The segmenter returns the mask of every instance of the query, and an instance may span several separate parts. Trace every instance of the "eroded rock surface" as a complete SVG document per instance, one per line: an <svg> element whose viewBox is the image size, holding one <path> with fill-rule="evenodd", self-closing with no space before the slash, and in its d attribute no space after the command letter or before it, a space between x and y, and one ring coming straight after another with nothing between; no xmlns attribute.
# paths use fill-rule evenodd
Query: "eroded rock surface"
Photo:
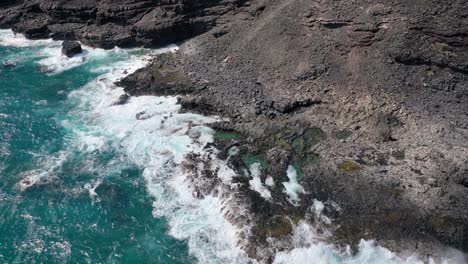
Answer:
<svg viewBox="0 0 468 264"><path fill-rule="evenodd" d="M183 40L206 31L214 26L219 17L244 2L243 0L199 0L195 1L175 0L107 0L103 1L89 0L78 1L60 0L46 0L20 1L11 0L2 5L10 8L1 11L0 26L4 28L11 28L15 31L23 33L29 38L46 38L78 40L87 45L105 48L141 46L159 46Z"/></svg>

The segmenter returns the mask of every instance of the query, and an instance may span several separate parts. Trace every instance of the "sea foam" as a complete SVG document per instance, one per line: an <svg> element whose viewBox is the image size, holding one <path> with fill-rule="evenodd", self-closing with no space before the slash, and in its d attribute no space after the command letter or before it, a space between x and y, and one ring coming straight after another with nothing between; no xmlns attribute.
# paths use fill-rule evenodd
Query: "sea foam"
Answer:
<svg viewBox="0 0 468 264"><path fill-rule="evenodd" d="M70 118L62 122L65 128L73 131L76 136L74 143L79 150L85 152L101 151L110 147L120 152L123 161L135 164L142 168L149 192L154 198L154 217L166 217L169 221L169 233L179 239L187 240L191 254L197 257L200 263L214 263L233 262L244 263L250 261L237 244L238 230L224 218L222 212L227 200L217 196L208 195L200 199L193 196L194 191L184 171L179 168L187 153L205 154L204 146L213 140L212 131L204 125L217 119L188 113L179 113L180 108L175 97L161 97L147 96L131 97L127 103L122 105L111 105L117 98L124 93L122 88L113 86L113 82L147 64L144 57L131 57L127 60L93 70L107 72L81 89L70 93L69 98L76 106L70 114ZM233 172L223 166L225 174L219 175L228 183ZM90 184L87 188L92 196L97 196L93 190L97 187Z"/></svg>
<svg viewBox="0 0 468 264"><path fill-rule="evenodd" d="M294 167L290 165L287 170L287 175L289 179L289 181L287 182L283 182L284 188L285 186L284 192L288 195L289 199L289 200L292 204L297 205L300 200L299 195L300 194L304 194L305 192L304 188L298 183L297 175L297 171Z"/></svg>

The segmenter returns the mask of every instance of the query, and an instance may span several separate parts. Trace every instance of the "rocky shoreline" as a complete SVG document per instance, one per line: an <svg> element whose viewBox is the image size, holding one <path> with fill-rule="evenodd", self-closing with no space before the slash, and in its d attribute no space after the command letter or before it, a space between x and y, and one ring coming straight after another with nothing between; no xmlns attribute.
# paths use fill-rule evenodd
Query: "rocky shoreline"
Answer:
<svg viewBox="0 0 468 264"><path fill-rule="evenodd" d="M272 199L268 201L249 188L249 177L235 177L240 186L235 192L252 214L252 231L246 251L253 258L271 260L274 250L269 243L272 237L284 248L288 249L288 239L293 224L300 220L316 222L310 212L315 200L324 201L324 212L333 222L325 227L333 233L330 237L337 245L357 245L359 239L376 239L379 244L399 252L417 252L423 256L435 255L447 245L468 252L468 18L468 3L460 0L440 3L426 0L408 1L307 1L303 0L161 1L82 1L75 3L68 1L37 0L27 2L11 1L0 10L0 27L10 28L31 38L48 38L78 40L85 44L104 48L141 46L152 47L182 41L178 53L158 55L150 65L119 82L130 96L147 95L178 95L184 110L227 117L232 121L212 125L217 131L215 144L221 159L228 159L229 165L241 175L250 171L253 163L262 163L261 182L271 177L276 184L269 188ZM294 166L305 190L298 205L291 204L281 183L288 181L287 168ZM198 191L200 195L212 190L206 186ZM229 154L234 147L239 151L234 155Z"/></svg>

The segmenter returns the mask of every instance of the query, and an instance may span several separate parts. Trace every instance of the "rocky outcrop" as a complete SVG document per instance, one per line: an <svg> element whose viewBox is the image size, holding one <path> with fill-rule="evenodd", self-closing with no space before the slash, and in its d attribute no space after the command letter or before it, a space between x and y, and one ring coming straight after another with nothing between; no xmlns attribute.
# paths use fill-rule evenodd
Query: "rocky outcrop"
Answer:
<svg viewBox="0 0 468 264"><path fill-rule="evenodd" d="M62 54L70 58L78 54L82 53L82 48L80 44L78 42L74 41L64 41L62 44Z"/></svg>
<svg viewBox="0 0 468 264"><path fill-rule="evenodd" d="M147 69L141 69L122 80L117 83L118 86L125 87L125 91L131 95L137 95L149 94L161 96L176 95L180 95L194 93L198 87L184 74L168 67L163 68L155 63L151 66L151 70Z"/></svg>
<svg viewBox="0 0 468 264"><path fill-rule="evenodd" d="M215 25L218 18L238 5L242 4L245 0L203 0L191 1L177 0L173 1L165 0L150 1L146 0L129 1L125 0L113 1L109 0L103 1L88 0L80 1L54 0L34 0L32 1L8 1L10 8L0 11L0 27L11 28L15 31L20 32L31 38L45 38L50 37L57 39L78 40L87 45L105 48L119 47L145 46L150 47L159 46L180 41L209 30Z"/></svg>

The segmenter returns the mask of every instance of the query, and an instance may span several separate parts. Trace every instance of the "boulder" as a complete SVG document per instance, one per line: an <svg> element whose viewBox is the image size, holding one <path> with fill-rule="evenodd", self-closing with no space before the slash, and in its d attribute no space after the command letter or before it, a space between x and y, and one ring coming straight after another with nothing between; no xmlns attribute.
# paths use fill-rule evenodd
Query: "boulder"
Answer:
<svg viewBox="0 0 468 264"><path fill-rule="evenodd" d="M78 54L82 53L82 49L81 44L75 41L64 41L62 45L62 54L63 54L70 58Z"/></svg>

